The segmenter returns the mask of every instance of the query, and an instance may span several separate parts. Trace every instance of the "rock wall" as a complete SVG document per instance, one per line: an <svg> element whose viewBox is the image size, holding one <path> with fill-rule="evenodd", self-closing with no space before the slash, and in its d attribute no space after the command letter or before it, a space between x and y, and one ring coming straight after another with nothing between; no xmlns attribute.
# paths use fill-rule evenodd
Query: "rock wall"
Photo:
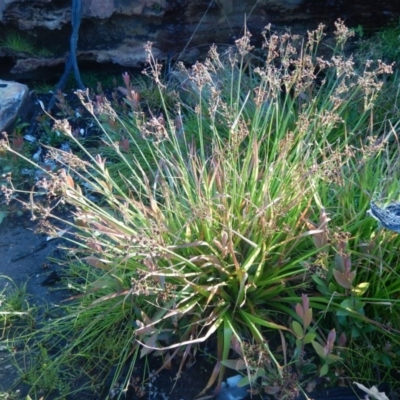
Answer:
<svg viewBox="0 0 400 400"><path fill-rule="evenodd" d="M265 25L271 23L273 28L282 28L288 26L294 31L304 31L316 28L321 21L333 27L333 21L339 18L345 19L348 26L361 25L366 28L381 26L392 21L397 21L400 14L400 0L318 0L135 0L82 0L82 20L79 38L78 55L80 61L93 61L101 63L113 63L128 67L142 67L145 60L143 44L152 40L154 53L160 59L178 58L192 63L211 43L230 44L242 33L245 19L250 30L256 38ZM0 57L4 58L2 74L5 67L16 76L51 65L63 65L69 45L71 6L72 0L0 0ZM7 44L11 35L16 35L34 45L35 51L29 53L12 48Z"/></svg>

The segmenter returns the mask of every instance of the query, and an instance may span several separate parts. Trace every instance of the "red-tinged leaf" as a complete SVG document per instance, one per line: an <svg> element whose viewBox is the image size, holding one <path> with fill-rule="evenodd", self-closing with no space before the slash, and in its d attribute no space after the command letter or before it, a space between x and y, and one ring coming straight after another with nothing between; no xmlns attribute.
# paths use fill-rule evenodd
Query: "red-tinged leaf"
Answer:
<svg viewBox="0 0 400 400"><path fill-rule="evenodd" d="M315 247L319 250L323 249L327 244L328 242L326 233L323 230L317 229L313 231L313 240Z"/></svg>
<svg viewBox="0 0 400 400"><path fill-rule="evenodd" d="M304 310L301 304L296 304L295 309L297 315L303 320L304 316Z"/></svg>
<svg viewBox="0 0 400 400"><path fill-rule="evenodd" d="M331 219L329 218L327 213L326 213L324 208L322 208L320 214L319 223L317 227L316 224L305 221L310 231L314 231L313 234L313 240L315 245L317 249L322 249L327 246L329 241L328 234L328 223Z"/></svg>
<svg viewBox="0 0 400 400"><path fill-rule="evenodd" d="M352 273L351 271L348 275L348 279L351 284L352 284L353 281L356 275L356 273L354 270Z"/></svg>
<svg viewBox="0 0 400 400"><path fill-rule="evenodd" d="M351 260L350 255L346 254L343 257L343 262L344 270L349 272L351 269Z"/></svg>
<svg viewBox="0 0 400 400"><path fill-rule="evenodd" d="M303 308L305 312L309 309L309 300L307 295L303 293L302 296L302 300Z"/></svg>
<svg viewBox="0 0 400 400"><path fill-rule="evenodd" d="M24 140L22 135L16 134L14 135L13 135L11 139L12 143L12 149L18 152L20 152L22 149L24 144Z"/></svg>
<svg viewBox="0 0 400 400"><path fill-rule="evenodd" d="M351 283L346 275L346 273L338 271L339 270L335 270L334 269L333 274L337 283L342 287L346 289L351 289L352 286Z"/></svg>
<svg viewBox="0 0 400 400"><path fill-rule="evenodd" d="M335 329L333 329L329 332L327 340L327 344L329 344L329 345L333 350L334 343L336 339L336 333Z"/></svg>
<svg viewBox="0 0 400 400"><path fill-rule="evenodd" d="M75 186L73 178L69 175L69 174L65 176L65 179L68 186L73 189L75 188Z"/></svg>
<svg viewBox="0 0 400 400"><path fill-rule="evenodd" d="M303 320L304 331L306 328L310 326L311 322L312 322L313 312L311 308L308 308L305 313Z"/></svg>
<svg viewBox="0 0 400 400"><path fill-rule="evenodd" d="M340 347L344 347L345 346L347 342L347 338L345 332L342 332L340 336L339 335L338 344Z"/></svg>

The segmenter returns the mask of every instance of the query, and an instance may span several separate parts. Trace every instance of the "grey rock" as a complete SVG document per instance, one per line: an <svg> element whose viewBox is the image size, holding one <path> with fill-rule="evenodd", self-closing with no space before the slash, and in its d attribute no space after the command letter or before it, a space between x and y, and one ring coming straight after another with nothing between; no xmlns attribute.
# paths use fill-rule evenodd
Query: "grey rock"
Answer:
<svg viewBox="0 0 400 400"><path fill-rule="evenodd" d="M201 49L204 55L211 43L219 43L219 47L234 44L234 40L242 35L245 22L254 39L260 38L260 32L271 22L273 30L290 26L293 33L304 33L317 27L320 22L325 23L332 31L334 19L341 18L346 21L346 25L355 27L359 24L368 29L397 21L400 10L400 0L355 0L351 1L335 0L322 1L308 0L166 0L82 0L82 22L80 27L78 49L78 61L110 62L129 67L142 68L144 56L142 48L147 41L153 42L153 48L158 50L158 60L170 57L191 63L187 57L193 49ZM11 31L16 27L39 48L40 46L54 54L50 58L34 62L31 55L0 47L0 57L5 56L13 58L16 62L10 73L19 78L29 71L38 71L45 65L50 68L63 60L69 49L69 37L71 30L71 0L0 0L0 30L3 34Z"/></svg>
<svg viewBox="0 0 400 400"><path fill-rule="evenodd" d="M31 100L29 94L29 90L27 86L16 82L1 80L0 78L0 132L6 131L7 134L18 117L23 118L28 113L31 106Z"/></svg>

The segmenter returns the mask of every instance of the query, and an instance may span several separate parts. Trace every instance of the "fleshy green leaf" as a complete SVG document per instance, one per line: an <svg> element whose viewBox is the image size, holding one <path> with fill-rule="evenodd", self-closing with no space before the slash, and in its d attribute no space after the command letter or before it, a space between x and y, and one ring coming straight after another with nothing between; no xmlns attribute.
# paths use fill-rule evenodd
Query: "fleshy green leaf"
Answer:
<svg viewBox="0 0 400 400"><path fill-rule="evenodd" d="M311 332L307 333L303 339L303 343L306 344L312 343L314 340L316 336L316 334Z"/></svg>
<svg viewBox="0 0 400 400"><path fill-rule="evenodd" d="M337 311L336 315L339 316L349 316L353 315L354 312L364 315L365 313L363 307L364 307L364 303L356 299L347 299L340 303L341 308Z"/></svg>
<svg viewBox="0 0 400 400"><path fill-rule="evenodd" d="M328 373L329 369L329 368L328 364L325 364L321 367L319 376L321 377L326 375Z"/></svg>
<svg viewBox="0 0 400 400"><path fill-rule="evenodd" d="M329 293L332 293L330 294L337 292L337 286L332 282L330 282L328 287Z"/></svg>
<svg viewBox="0 0 400 400"><path fill-rule="evenodd" d="M325 358L326 356L323 348L318 342L314 341L311 342L311 343L314 348L314 349L318 355L322 358Z"/></svg>
<svg viewBox="0 0 400 400"><path fill-rule="evenodd" d="M299 322L295 321L292 322L292 327L293 331L297 338L301 339L305 336L304 335L303 329Z"/></svg>
<svg viewBox="0 0 400 400"><path fill-rule="evenodd" d="M370 283L368 282L363 282L352 288L352 294L353 294L357 296L362 296L368 289L370 285Z"/></svg>
<svg viewBox="0 0 400 400"><path fill-rule="evenodd" d="M326 356L325 360L330 362L334 362L342 360L342 358L338 356L333 354L328 354L330 355Z"/></svg>

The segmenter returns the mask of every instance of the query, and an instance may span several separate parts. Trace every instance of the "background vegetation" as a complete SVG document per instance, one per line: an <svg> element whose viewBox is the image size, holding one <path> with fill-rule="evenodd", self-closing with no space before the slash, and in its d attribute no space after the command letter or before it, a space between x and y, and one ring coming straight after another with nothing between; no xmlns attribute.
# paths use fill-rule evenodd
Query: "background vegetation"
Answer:
<svg viewBox="0 0 400 400"><path fill-rule="evenodd" d="M340 20L336 22L336 45L329 59L318 56L318 48L324 36L323 26L308 34L307 40L290 34L278 35L265 28L263 47L255 53L248 30L227 53L222 54L212 45L207 58L188 69L180 64L164 80L158 60L153 59L150 42L146 45L151 94L138 87L128 74L123 75L124 86L111 99L99 90L96 96L78 90L77 95L100 133L96 147L90 147L73 126L77 117L59 97L60 118L44 113L43 125L57 137L66 137L71 146L68 150L46 146L48 159L57 167L53 171L21 154L5 136L1 148L42 170L35 189L42 194L39 201L32 195L25 205L51 234L68 238L65 282L74 293L62 316L25 335L28 362L20 367L23 379L30 384L36 396L58 390L60 397L77 389L70 386L71 376L84 375L91 389L103 394L105 378L112 371L113 385L123 378L122 388L126 390L137 359L161 354L164 368L177 360L180 370L191 363L211 339L216 341L211 378L199 397L220 388L227 368L242 372L241 385L249 385L253 394L269 393L280 399L293 398L317 381L332 384L389 382L396 388L399 347L399 235L389 230L377 230L376 221L366 215L371 199L383 205L397 201L399 157L397 115L398 77L385 62L365 60L360 64L344 54L345 42L354 34ZM49 222L61 220L55 211L60 204L70 204L74 219L63 222L70 227L62 232ZM9 178L1 190L10 201L17 189Z"/></svg>

